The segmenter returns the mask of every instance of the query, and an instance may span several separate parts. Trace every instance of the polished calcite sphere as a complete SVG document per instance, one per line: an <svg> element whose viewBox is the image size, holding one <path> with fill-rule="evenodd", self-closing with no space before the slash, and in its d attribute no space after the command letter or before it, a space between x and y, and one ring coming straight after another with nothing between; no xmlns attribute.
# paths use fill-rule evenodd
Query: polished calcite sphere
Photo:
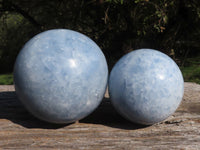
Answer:
<svg viewBox="0 0 200 150"><path fill-rule="evenodd" d="M54 123L71 123L87 116L99 105L104 95L106 89L108 74L108 69L105 57L99 47L88 37L80 33L71 30L63 29L55 29L40 33L27 42L18 55L14 68L14 82L17 95L26 108L35 116L43 120Z"/></svg>
<svg viewBox="0 0 200 150"><path fill-rule="evenodd" d="M166 55L158 51L150 49L142 49L140 50L136 50L129 53L124 56L116 63L111 72L109 79L109 92L111 99L112 103L118 112L123 116L129 120L136 123L147 125L150 125L162 121L175 112L181 101L183 96L184 88L184 83L181 71L174 61Z"/></svg>

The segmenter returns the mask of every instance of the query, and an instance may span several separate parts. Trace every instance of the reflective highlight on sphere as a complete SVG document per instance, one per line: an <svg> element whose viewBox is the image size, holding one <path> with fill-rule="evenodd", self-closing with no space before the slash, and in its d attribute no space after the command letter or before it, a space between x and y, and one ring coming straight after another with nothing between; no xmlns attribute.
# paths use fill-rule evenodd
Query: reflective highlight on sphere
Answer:
<svg viewBox="0 0 200 150"><path fill-rule="evenodd" d="M150 125L161 121L165 119L172 114L173 114L179 105L182 99L184 90L184 83L182 75L179 68L176 64L171 58L164 54L158 51L150 49L142 49L131 52L124 56L116 63L111 72L109 80L109 91L112 103L118 112L123 116L133 122L141 124Z"/></svg>
<svg viewBox="0 0 200 150"><path fill-rule="evenodd" d="M63 29L52 30L46 31L37 35L27 42L19 54L16 61L14 69L14 82L17 95L27 109L35 116L43 120L54 123L70 123L83 118L90 114L100 103L104 95L106 89L108 74L107 62L99 47L89 38L82 34L74 31Z"/></svg>

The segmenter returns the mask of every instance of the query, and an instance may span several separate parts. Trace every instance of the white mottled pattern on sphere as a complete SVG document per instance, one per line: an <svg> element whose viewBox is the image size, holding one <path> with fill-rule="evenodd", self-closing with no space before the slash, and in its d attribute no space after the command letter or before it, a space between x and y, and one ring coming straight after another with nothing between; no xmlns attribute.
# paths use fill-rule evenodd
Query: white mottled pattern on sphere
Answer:
<svg viewBox="0 0 200 150"><path fill-rule="evenodd" d="M63 29L57 29L51 30L39 34L34 37L28 42L25 45L18 56L15 64L14 73L14 79L16 92L19 98L28 110L37 117L43 120L56 123L69 123L83 118L91 113L100 103L104 95L107 83L108 73L107 63L105 58L99 47L89 38L84 35L74 31Z"/></svg>
<svg viewBox="0 0 200 150"><path fill-rule="evenodd" d="M109 91L113 105L118 111L123 116L132 121L137 123L146 124L153 124L161 121L165 119L172 114L173 114L179 105L182 99L184 90L184 84L182 75L179 68L171 58L164 54L158 51L149 49L141 49L129 53L121 58L116 64L112 70L110 75L109 82Z"/></svg>

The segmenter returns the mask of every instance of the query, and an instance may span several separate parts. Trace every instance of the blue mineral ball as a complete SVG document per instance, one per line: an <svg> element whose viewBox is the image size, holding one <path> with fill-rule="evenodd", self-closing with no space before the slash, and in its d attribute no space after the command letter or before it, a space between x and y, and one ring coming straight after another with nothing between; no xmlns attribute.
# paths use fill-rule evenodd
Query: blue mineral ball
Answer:
<svg viewBox="0 0 200 150"><path fill-rule="evenodd" d="M80 33L65 29L56 29L47 31L46 31L37 35L27 42L19 54L16 61L14 69L14 80L16 92L18 97L27 109L35 116L43 120L54 123L71 123L87 116L99 105L104 95L107 83L108 73L107 62L100 48L88 37Z"/></svg>
<svg viewBox="0 0 200 150"><path fill-rule="evenodd" d="M184 83L183 78L178 66L176 64L171 58L164 54L158 51L150 49L143 49L139 50L136 50L127 54L120 59L116 64L112 70L110 75L109 82L109 91L112 103L118 112L123 116L133 122L146 125L150 125L161 121L165 119L172 114L173 114L179 105L182 99L184 90Z"/></svg>

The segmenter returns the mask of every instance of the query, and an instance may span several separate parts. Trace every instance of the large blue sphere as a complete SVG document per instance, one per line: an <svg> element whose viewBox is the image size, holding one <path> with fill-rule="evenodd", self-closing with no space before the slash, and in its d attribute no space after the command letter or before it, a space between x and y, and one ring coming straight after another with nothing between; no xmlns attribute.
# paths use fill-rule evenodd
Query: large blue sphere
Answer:
<svg viewBox="0 0 200 150"><path fill-rule="evenodd" d="M182 75L177 65L171 58L164 54L158 51L150 49L141 49L129 53L121 58L116 64L112 70L110 75L109 82L109 91L112 103L118 112L123 116L133 122L141 124L150 125L161 121L165 119L172 114L176 110L180 103L182 99L184 90L184 83Z"/></svg>
<svg viewBox="0 0 200 150"><path fill-rule="evenodd" d="M91 39L80 33L74 31L63 29L56 29L44 32L37 35L27 42L19 54L16 61L14 69L14 82L17 95L27 109L35 116L43 120L54 123L70 123L83 118L90 114L100 103L104 95L107 83L108 73L107 62L101 50Z"/></svg>

